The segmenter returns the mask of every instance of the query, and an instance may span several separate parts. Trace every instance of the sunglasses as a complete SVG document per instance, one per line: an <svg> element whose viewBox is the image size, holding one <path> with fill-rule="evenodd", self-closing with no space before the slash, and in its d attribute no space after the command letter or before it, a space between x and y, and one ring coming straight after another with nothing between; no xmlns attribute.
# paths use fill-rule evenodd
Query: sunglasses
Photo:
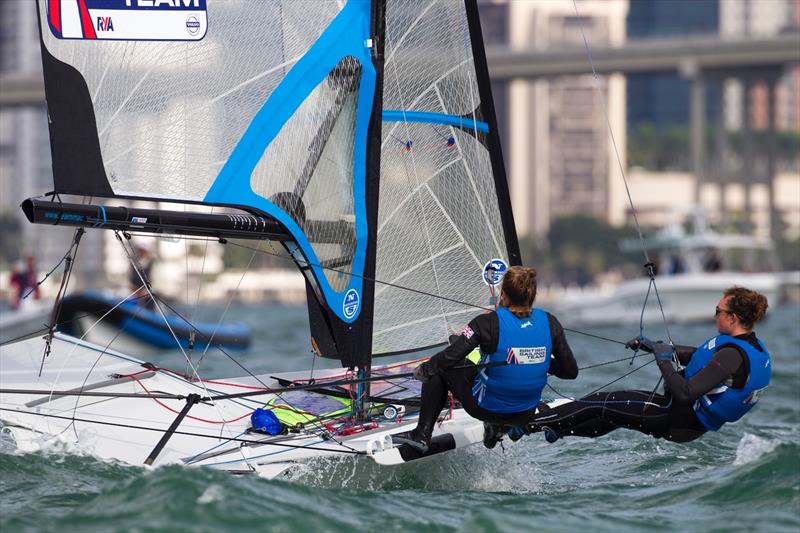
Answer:
<svg viewBox="0 0 800 533"><path fill-rule="evenodd" d="M715 317L719 316L720 313L726 313L731 315L735 315L735 313L731 311L726 309L722 309L718 306L716 306L715 309Z"/></svg>

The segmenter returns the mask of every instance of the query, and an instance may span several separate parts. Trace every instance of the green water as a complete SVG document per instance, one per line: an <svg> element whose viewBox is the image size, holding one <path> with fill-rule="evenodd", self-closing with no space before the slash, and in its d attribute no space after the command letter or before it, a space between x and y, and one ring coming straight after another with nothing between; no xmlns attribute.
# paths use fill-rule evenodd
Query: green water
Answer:
<svg viewBox="0 0 800 533"><path fill-rule="evenodd" d="M549 445L538 434L504 450L474 447L390 469L348 457L309 464L276 481L252 476L237 477L205 469L174 466L149 469L108 462L56 450L32 454L16 454L8 440L0 439L0 531L384 531L799 531L800 523L800 305L780 307L756 330L773 354L773 382L757 406L745 419L690 444L673 444L621 429L597 440L565 439ZM253 372L305 369L312 363L306 347L307 332L304 308L231 309L229 318L247 321L257 329L252 349L236 357ZM584 371L576 382L551 381L561 393L572 395L590 391L631 369L626 362ZM626 355L617 345L570 333L569 339L581 367ZM674 341L694 345L715 332L708 326L670 327ZM225 376L241 374L233 363L219 354L208 354L203 363L206 375ZM653 388L658 370L651 365L616 384L613 388ZM621 341L638 334L634 328L604 328L592 332ZM181 354L167 353L156 360L180 368ZM657 327L646 333L663 337Z"/></svg>

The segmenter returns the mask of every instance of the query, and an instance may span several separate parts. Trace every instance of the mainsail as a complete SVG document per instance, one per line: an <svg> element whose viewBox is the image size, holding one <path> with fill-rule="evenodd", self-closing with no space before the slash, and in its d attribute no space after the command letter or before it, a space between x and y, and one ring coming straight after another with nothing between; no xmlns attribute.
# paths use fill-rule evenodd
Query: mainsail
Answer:
<svg viewBox="0 0 800 533"><path fill-rule="evenodd" d="M268 2L249 0L39 0L43 63L51 134L55 194L161 200L240 208L257 217L246 225L257 237L281 240L307 278L312 336L321 355L340 358L344 366L368 367L371 356L419 350L440 344L489 300L480 269L495 257L516 265L519 255L491 99L476 4L449 0L276 0ZM56 216L29 213L29 218L44 222L106 226L106 212L89 208L70 214L63 206Z"/></svg>

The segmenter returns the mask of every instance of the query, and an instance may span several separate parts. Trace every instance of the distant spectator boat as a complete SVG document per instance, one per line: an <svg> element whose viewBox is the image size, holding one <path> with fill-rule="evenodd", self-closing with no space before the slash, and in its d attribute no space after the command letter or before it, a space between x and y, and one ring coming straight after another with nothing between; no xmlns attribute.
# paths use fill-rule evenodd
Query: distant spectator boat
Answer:
<svg viewBox="0 0 800 533"><path fill-rule="evenodd" d="M644 242L656 267L656 283L664 314L663 319L656 295L651 289L643 317L645 323L692 323L711 322L714 318L714 308L724 290L734 285L743 286L764 294L773 306L778 303L783 284L800 282L800 273L780 272L779 262L771 239L732 233L719 233L708 227L701 213L696 210L693 214L692 232L687 232L680 223L671 224ZM642 307L650 279L643 277L624 282L609 290L590 290L565 295L551 306L565 324L596 325L637 324L642 316ZM634 239L620 242L620 248L625 251L641 250L641 241Z"/></svg>
<svg viewBox="0 0 800 533"><path fill-rule="evenodd" d="M98 292L86 291L65 296L61 307L58 330L79 338L86 334L84 340L103 346L113 344L116 349L122 346L128 349L175 349L177 340L185 350L192 342L195 349L203 350L209 343L226 348L243 349L249 345L251 337L250 327L241 323L208 323L189 321L177 315L167 315L165 319L156 311L141 305L136 301L127 301L119 304L119 299Z"/></svg>

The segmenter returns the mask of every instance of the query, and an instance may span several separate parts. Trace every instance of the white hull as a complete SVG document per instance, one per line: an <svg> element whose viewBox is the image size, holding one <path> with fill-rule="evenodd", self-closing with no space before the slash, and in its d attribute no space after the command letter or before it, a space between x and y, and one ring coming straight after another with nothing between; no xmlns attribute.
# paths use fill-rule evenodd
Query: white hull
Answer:
<svg viewBox="0 0 800 533"><path fill-rule="evenodd" d="M667 323L692 323L711 322L714 318L714 309L724 290L735 285L743 286L765 295L771 304L776 304L780 295L781 281L779 275L768 273L719 272L715 273L682 274L656 277L656 285ZM595 326L639 323L650 279L642 278L622 283L610 291L587 291L577 295L562 298L550 307L564 325L584 325ZM651 290L644 316L645 323L661 323L663 319L655 292Z"/></svg>
<svg viewBox="0 0 800 533"><path fill-rule="evenodd" d="M35 451L57 442L61 447L141 466L185 404L184 400L168 399L73 396L49 396L49 390L63 391L80 388L88 392L146 394L145 390L186 396L192 393L202 395L243 392L233 384L257 386L257 381L249 377L222 380L227 384L191 382L162 370L147 370L137 359L59 334L53 341L52 352L45 362L42 375L37 377L45 344L41 337L0 347L0 388L47 391L43 393L0 393L0 420L22 451ZM376 428L346 436L325 439L321 433L305 432L273 437L248 431L251 411L265 404L270 395L253 398L200 403L195 405L170 439L153 464L182 463L238 472L255 472L271 478L297 463L324 456L340 456L344 453L378 453L391 446L389 435L414 428L416 418L406 418L401 423L385 420ZM477 434L482 423L471 418L461 410L456 410L453 417L438 426L434 435L444 432ZM276 384L266 376L260 376L270 387ZM476 441L459 438L462 445Z"/></svg>

